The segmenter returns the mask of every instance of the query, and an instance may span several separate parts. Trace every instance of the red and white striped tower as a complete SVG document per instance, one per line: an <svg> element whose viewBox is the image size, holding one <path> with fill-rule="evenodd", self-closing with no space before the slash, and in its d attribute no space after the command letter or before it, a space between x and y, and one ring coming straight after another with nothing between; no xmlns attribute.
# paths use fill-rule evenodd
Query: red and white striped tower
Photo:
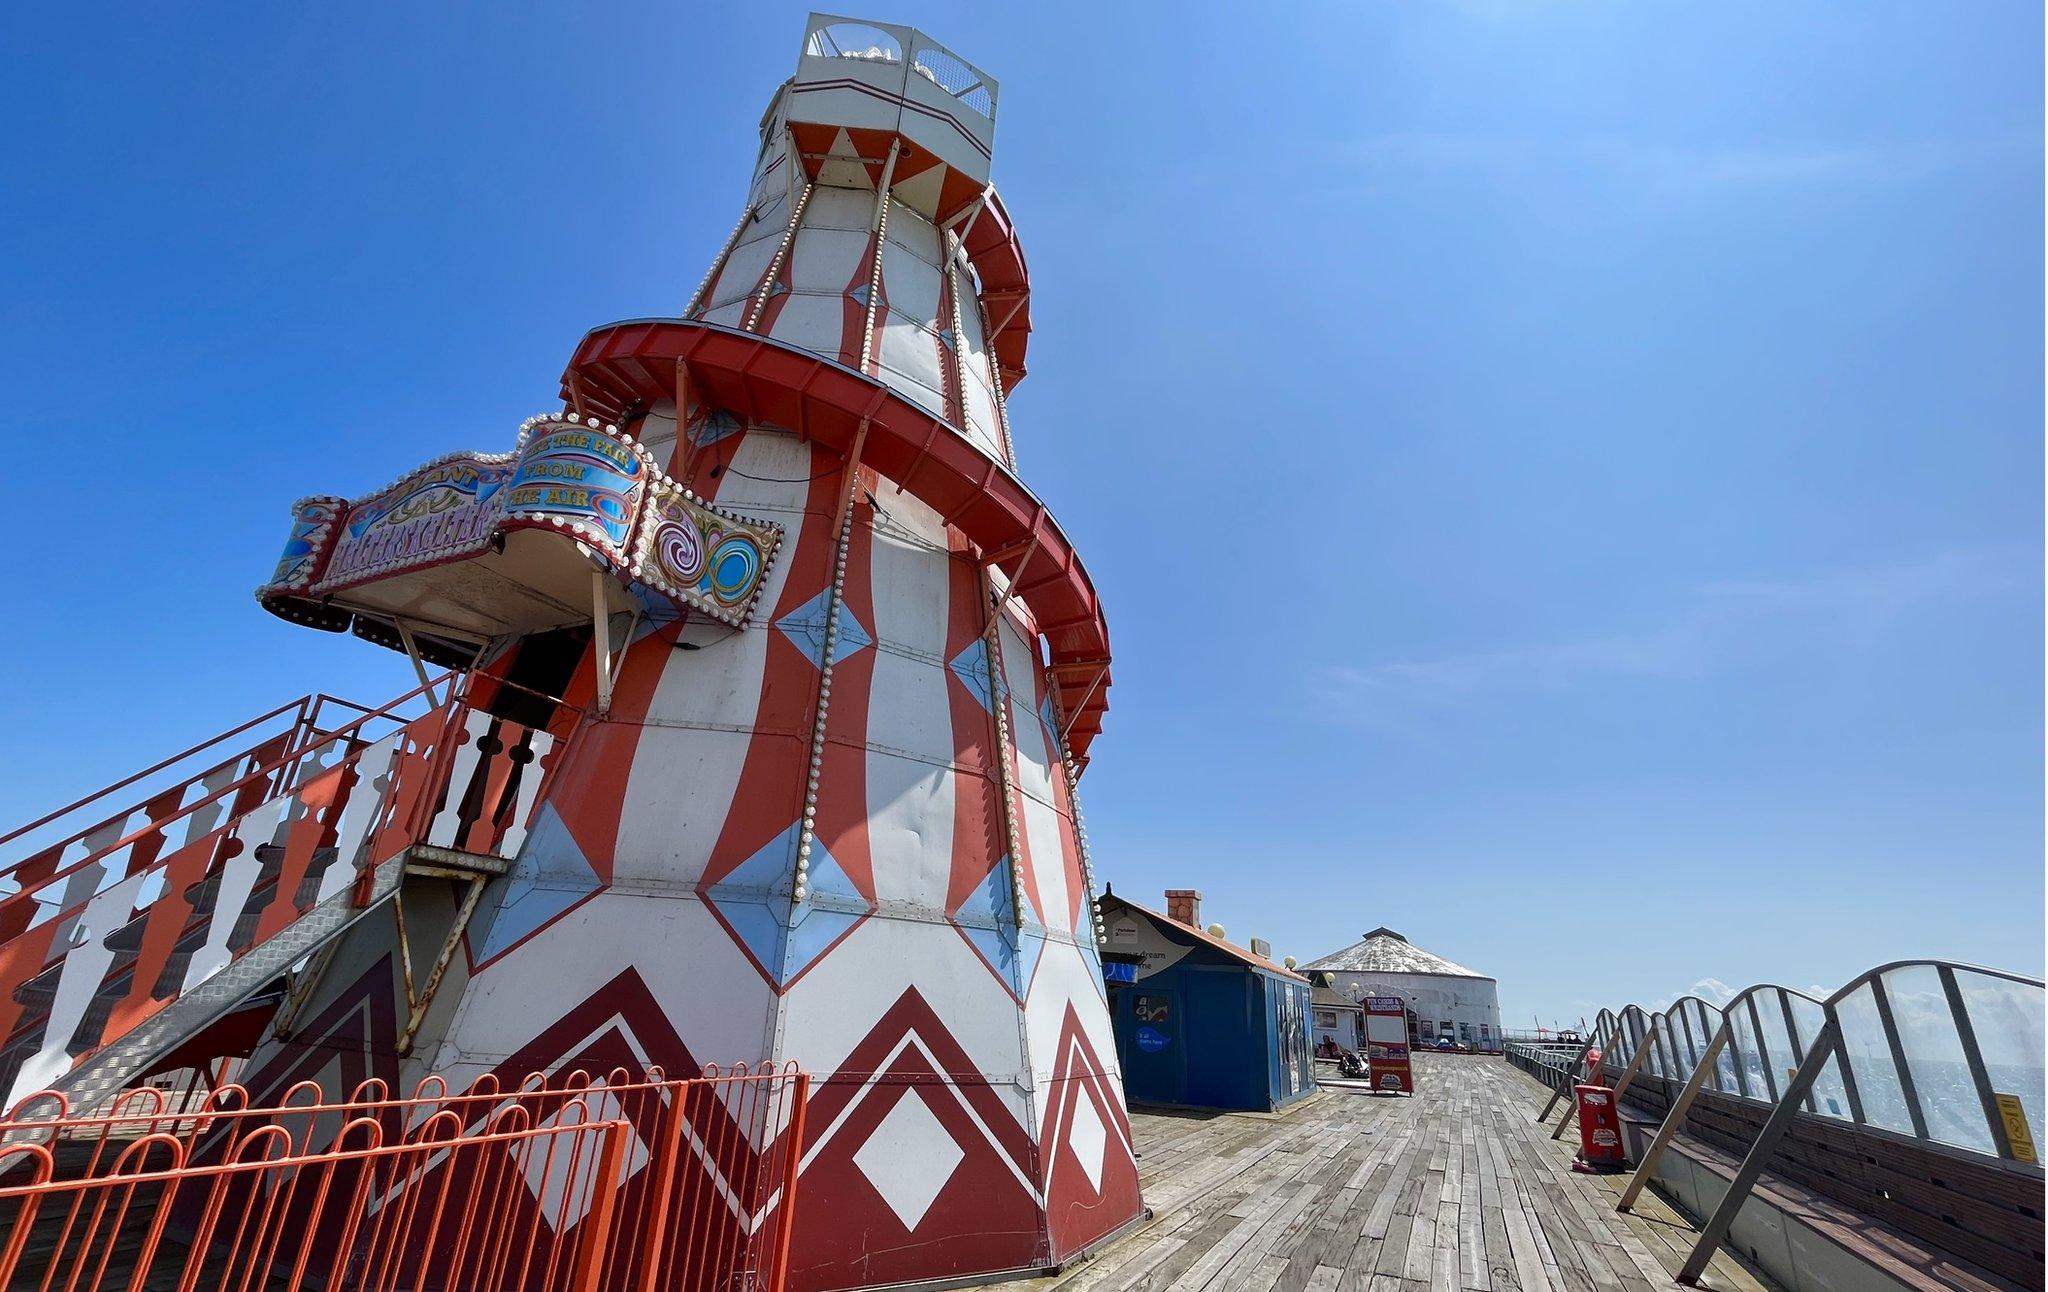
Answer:
<svg viewBox="0 0 2048 1292"><path fill-rule="evenodd" d="M1107 703L1108 634L1089 579L1058 524L1018 478L1004 397L1024 373L1029 283L1008 215L987 180L997 83L912 29L813 17L798 71L769 104L744 214L681 318L619 323L588 334L563 377L564 400L577 418L618 424L673 478L720 511L781 526L780 546L743 625L693 613L651 629L644 618L604 687L602 647L584 656L564 697L587 714L548 773L512 877L492 886L398 1074L439 1071L458 1084L481 1073L659 1063L672 1072L737 1059L793 1060L812 1073L792 1286L817 1289L953 1278L1058 1264L1142 1213L1095 940L1094 881L1074 786ZM332 961L295 1040L257 1057L258 1084L389 1063L388 1007L399 995L387 923L366 920ZM533 637L490 642L485 670L518 677Z"/></svg>

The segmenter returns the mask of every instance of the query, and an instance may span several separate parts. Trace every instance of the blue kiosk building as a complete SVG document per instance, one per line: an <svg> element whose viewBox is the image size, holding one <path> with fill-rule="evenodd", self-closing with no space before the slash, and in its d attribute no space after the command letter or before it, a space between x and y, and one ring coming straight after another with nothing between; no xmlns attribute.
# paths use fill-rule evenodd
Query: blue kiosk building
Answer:
<svg viewBox="0 0 2048 1292"><path fill-rule="evenodd" d="M1168 914L1154 911L1109 892L1098 900L1104 926L1103 957L1117 1048L1127 1100L1132 1103L1265 1112L1276 1110L1315 1091L1307 1026L1311 983L1305 978L1199 927L1199 894L1186 890L1168 891Z"/></svg>

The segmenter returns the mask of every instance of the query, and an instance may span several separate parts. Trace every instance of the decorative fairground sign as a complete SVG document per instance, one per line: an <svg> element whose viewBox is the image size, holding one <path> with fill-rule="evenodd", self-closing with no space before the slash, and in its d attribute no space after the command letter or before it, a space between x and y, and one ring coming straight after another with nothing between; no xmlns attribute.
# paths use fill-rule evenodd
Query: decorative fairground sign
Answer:
<svg viewBox="0 0 2048 1292"><path fill-rule="evenodd" d="M618 578L735 625L747 622L781 537L780 526L725 513L661 473L645 448L613 426L583 423L565 414L528 419L510 455L453 454L429 463L374 494L353 502L333 497L304 498L294 508L292 532L271 580L257 595L275 610L287 601L320 601L368 584L502 551L501 535L523 529L551 530L573 537L604 561Z"/></svg>
<svg viewBox="0 0 2048 1292"><path fill-rule="evenodd" d="M1413 1094L1414 1090L1405 1004L1399 997L1368 996L1361 1001L1364 1013L1370 1085L1376 1091Z"/></svg>

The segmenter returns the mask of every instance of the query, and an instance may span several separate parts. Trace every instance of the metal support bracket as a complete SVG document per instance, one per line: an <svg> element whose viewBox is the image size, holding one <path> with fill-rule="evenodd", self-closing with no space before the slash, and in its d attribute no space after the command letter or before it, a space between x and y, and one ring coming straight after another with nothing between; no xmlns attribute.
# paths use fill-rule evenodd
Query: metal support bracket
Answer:
<svg viewBox="0 0 2048 1292"><path fill-rule="evenodd" d="M1613 1096L1616 1114L1619 1118L1621 1098L1634 1077L1639 1072L1653 1045L1658 1045L1658 1036L1653 1023L1645 1027L1643 1041L1639 1044L1615 1086ZM1573 1120L1577 1112L1576 1099L1568 1101L1566 1108L1551 1136L1553 1140L1560 1139L1565 1129Z"/></svg>
<svg viewBox="0 0 2048 1292"><path fill-rule="evenodd" d="M404 619L394 617L393 621L406 652L414 668L422 691L431 707L438 707L440 699L435 696L425 663L409 627Z"/></svg>
<svg viewBox="0 0 2048 1292"><path fill-rule="evenodd" d="M1657 1162L1686 1119L1690 1107L1709 1075L1716 1070L1719 1055L1732 1037L1731 1027L1725 1016L1681 1092L1671 1105L1616 1205L1617 1212L1628 1212L1643 1188L1654 1173Z"/></svg>
<svg viewBox="0 0 2048 1292"><path fill-rule="evenodd" d="M637 630L640 614L637 608L633 612L624 640L615 654L612 647L609 604L606 585L607 574L604 570L594 567L591 574L593 651L597 697L594 715L605 718L609 713L615 684L622 670L625 657Z"/></svg>
<svg viewBox="0 0 2048 1292"><path fill-rule="evenodd" d="M1801 1107L1823 1068L1840 1046L1840 1023L1832 1010L1752 1146L1676 1277L1678 1283L1694 1285L1727 1235L1732 1223Z"/></svg>
<svg viewBox="0 0 2048 1292"><path fill-rule="evenodd" d="M1566 1102L1569 1108L1574 1102L1568 1098L1566 1088L1554 1089L1550 1100L1545 1105L1536 1120L1539 1125L1547 1122L1549 1115L1560 1101ZM1567 1071L1567 1076L1584 1071L1586 1062L1598 1040L1594 1038L1589 1038L1583 1045Z"/></svg>
<svg viewBox="0 0 2048 1292"><path fill-rule="evenodd" d="M338 944L330 944L318 951L308 960L305 967L296 975L273 1025L272 1034L274 1039L283 1040L288 1039L300 1013L311 998L333 957Z"/></svg>
<svg viewBox="0 0 2048 1292"><path fill-rule="evenodd" d="M425 980L416 993L412 985L410 947L402 947L401 958L404 965L408 1003L408 1019L397 1041L396 1052L401 1056L409 1054L428 1010L474 915L490 876L481 872L466 875L467 887L459 907ZM401 919L401 943L404 938Z"/></svg>

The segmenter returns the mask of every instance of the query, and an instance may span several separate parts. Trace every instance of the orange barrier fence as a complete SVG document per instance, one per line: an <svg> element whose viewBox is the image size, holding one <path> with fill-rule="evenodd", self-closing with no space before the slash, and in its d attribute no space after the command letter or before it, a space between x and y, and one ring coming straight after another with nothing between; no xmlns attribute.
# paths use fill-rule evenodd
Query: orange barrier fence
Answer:
<svg viewBox="0 0 2048 1292"><path fill-rule="evenodd" d="M794 1068L742 1067L677 1081L649 1073L535 1075L508 1091L488 1074L458 1095L430 1076L408 1098L393 1098L373 1079L342 1102L328 1102L314 1082L300 1083L274 1104L251 1107L241 1086L226 1086L197 1111L174 1110L154 1088L126 1091L103 1115L73 1116L57 1094L31 1095L0 1121L0 1286L50 1292L95 1289L424 1289L654 1292L658 1289L781 1289L786 1275L808 1077Z"/></svg>

